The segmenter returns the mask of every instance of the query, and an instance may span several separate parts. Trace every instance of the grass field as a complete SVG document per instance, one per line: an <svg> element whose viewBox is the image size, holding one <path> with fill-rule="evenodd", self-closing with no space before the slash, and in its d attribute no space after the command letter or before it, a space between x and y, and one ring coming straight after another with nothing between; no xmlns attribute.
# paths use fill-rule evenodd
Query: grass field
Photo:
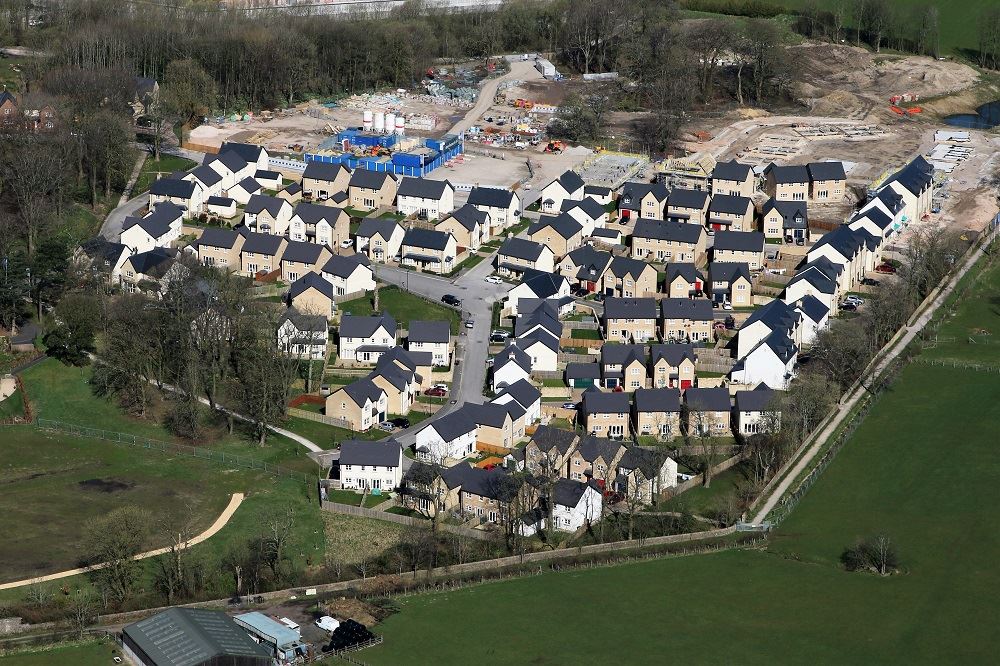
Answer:
<svg viewBox="0 0 1000 666"><path fill-rule="evenodd" d="M160 162L155 161L151 156L146 158L132 191L132 197L148 190L152 182L159 178L168 176L175 171L185 171L197 165L194 161L182 157L171 155L161 155Z"/></svg>
<svg viewBox="0 0 1000 666"><path fill-rule="evenodd" d="M53 666L57 664L64 664L76 666L106 666L112 663L113 656L123 654L111 641L98 641L56 646L49 649L29 652L15 653L0 656L0 666Z"/></svg>
<svg viewBox="0 0 1000 666"><path fill-rule="evenodd" d="M403 659L417 661L556 664L620 659L625 648L630 663L662 663L665 640L671 652L697 663L995 663L995 619L1000 613L1000 572L994 563L1000 548L1000 507L995 500L1000 477L997 430L1000 419L1000 384L995 373L913 364L904 370L831 465L761 551L733 551L519 579L443 594L413 596L402 601L402 612L387 619L379 629L386 643L363 653L366 663L385 664ZM841 553L859 538L885 533L897 544L902 573L886 578L846 571L838 564ZM993 277L961 301L954 326L975 325L1000 330L1000 310L981 307L993 297ZM505 640L493 642L473 633L439 631L460 622L477 626L503 616ZM614 640L591 640L592 627L604 625L614 618Z"/></svg>
<svg viewBox="0 0 1000 666"><path fill-rule="evenodd" d="M0 401L0 419L6 419L23 415L23 404L21 391L17 389L12 394L2 401Z"/></svg>
<svg viewBox="0 0 1000 666"><path fill-rule="evenodd" d="M938 332L939 340L948 340L925 350L922 356L935 359L951 359L1000 366L1000 286L1000 261L995 261L979 274L975 286L975 297L961 298L961 306L943 322ZM970 337L976 341L970 343Z"/></svg>
<svg viewBox="0 0 1000 666"><path fill-rule="evenodd" d="M382 312L391 314L399 326L407 328L410 320L447 320L451 322L452 333L457 335L460 318L460 313L440 303L427 300L394 286L390 286L379 290L379 304ZM373 311L370 296L337 304L340 310L354 315L369 316Z"/></svg>

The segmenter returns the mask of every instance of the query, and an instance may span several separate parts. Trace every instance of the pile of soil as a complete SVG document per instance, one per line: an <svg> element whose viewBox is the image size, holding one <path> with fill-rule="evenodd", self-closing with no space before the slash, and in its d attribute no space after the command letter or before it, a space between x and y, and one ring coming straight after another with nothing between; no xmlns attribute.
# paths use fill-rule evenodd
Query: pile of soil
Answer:
<svg viewBox="0 0 1000 666"><path fill-rule="evenodd" d="M94 478L77 482L81 488L106 493L113 493L133 489L136 483L115 478L110 478L100 479Z"/></svg>
<svg viewBox="0 0 1000 666"><path fill-rule="evenodd" d="M367 627L372 626L389 614L379 607L355 598L343 597L326 602L326 613L335 618L342 621L352 619Z"/></svg>

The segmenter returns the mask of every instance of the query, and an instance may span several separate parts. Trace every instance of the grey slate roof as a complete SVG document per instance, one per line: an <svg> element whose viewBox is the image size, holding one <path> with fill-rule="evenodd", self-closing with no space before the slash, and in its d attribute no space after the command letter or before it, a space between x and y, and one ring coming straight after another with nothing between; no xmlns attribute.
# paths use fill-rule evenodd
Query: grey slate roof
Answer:
<svg viewBox="0 0 1000 666"><path fill-rule="evenodd" d="M333 227L341 216L348 216L344 210L339 208L306 202L298 202L293 211L293 216L298 216L305 224L314 225L321 221L326 221Z"/></svg>
<svg viewBox="0 0 1000 666"><path fill-rule="evenodd" d="M642 199L648 194L652 193L657 201L662 202L666 202L668 198L668 190L662 184L656 183L655 184L634 182L626 182L622 187L622 191L618 202L619 208L634 210L638 210Z"/></svg>
<svg viewBox="0 0 1000 666"><path fill-rule="evenodd" d="M373 465L391 467L400 465L402 450L401 445L394 438L384 441L370 441L348 440L341 443L340 463L354 465Z"/></svg>
<svg viewBox="0 0 1000 666"><path fill-rule="evenodd" d="M592 362L574 362L566 364L565 373L567 379L590 379L595 380L600 378L601 374L601 364Z"/></svg>
<svg viewBox="0 0 1000 666"><path fill-rule="evenodd" d="M712 173L712 180L744 181L752 172L752 168L748 165L733 161L717 163Z"/></svg>
<svg viewBox="0 0 1000 666"><path fill-rule="evenodd" d="M752 281L748 263L744 262L712 262L709 267L709 279L711 283L720 282L731 284L741 276L745 278L748 283Z"/></svg>
<svg viewBox="0 0 1000 666"><path fill-rule="evenodd" d="M697 280L701 280L704 284L704 276L693 263L687 262L672 262L665 264L664 270L666 277L666 281L668 284L672 282L679 276L690 284L694 284Z"/></svg>
<svg viewBox="0 0 1000 666"><path fill-rule="evenodd" d="M334 292L332 284L314 272L309 272L291 284L289 292L289 297L293 299L310 288L313 288L326 296L332 301L334 298Z"/></svg>
<svg viewBox="0 0 1000 666"><path fill-rule="evenodd" d="M744 412L758 412L765 411L770 408L776 393L773 389L769 388L766 384L762 383L752 390L744 390L735 392L735 406L737 411Z"/></svg>
<svg viewBox="0 0 1000 666"><path fill-rule="evenodd" d="M112 265L114 265L122 254L129 250L124 244L109 241L102 236L98 236L85 241L80 245L81 249L87 256L93 260L105 261Z"/></svg>
<svg viewBox="0 0 1000 666"><path fill-rule="evenodd" d="M760 343L769 347L772 351L783 363L787 363L797 352L797 348L793 341L788 337L784 331L777 330L771 333Z"/></svg>
<svg viewBox="0 0 1000 666"><path fill-rule="evenodd" d="M194 608L172 608L126 626L122 631L127 640L133 644L153 663L159 666L188 666L194 664L231 662L259 666L270 664L271 658L270 653L251 639L250 635L222 611Z"/></svg>
<svg viewBox="0 0 1000 666"><path fill-rule="evenodd" d="M561 208L561 212L568 212L577 208L581 209L587 216L590 220L597 220L603 218L607 212L603 206L593 199L588 197L582 200L574 200L568 199L563 201Z"/></svg>
<svg viewBox="0 0 1000 666"><path fill-rule="evenodd" d="M615 392L606 393L596 390L589 389L583 393L583 400L584 412L589 415L604 413L621 413L626 414L630 412L630 402L629 395L623 392L613 393Z"/></svg>
<svg viewBox="0 0 1000 666"><path fill-rule="evenodd" d="M367 401L377 403L382 394L385 393L384 389L376 385L370 377L364 377L346 385L343 389L356 405L363 407Z"/></svg>
<svg viewBox="0 0 1000 666"><path fill-rule="evenodd" d="M449 413L431 423L428 427L433 427L435 430L445 442L449 442L477 429L477 425L468 413L464 406L455 411Z"/></svg>
<svg viewBox="0 0 1000 666"><path fill-rule="evenodd" d="M303 178L332 182L336 179L337 175L343 170L350 171L347 167L339 163L331 163L315 161L308 161L303 174Z"/></svg>
<svg viewBox="0 0 1000 666"><path fill-rule="evenodd" d="M222 181L222 176L214 169L207 165L201 165L191 170L190 174L194 176L207 187L211 187Z"/></svg>
<svg viewBox="0 0 1000 666"><path fill-rule="evenodd" d="M814 162L806 164L810 178L814 181L823 181L846 180L846 174L842 162L838 161L827 161L823 162Z"/></svg>
<svg viewBox="0 0 1000 666"><path fill-rule="evenodd" d="M430 321L420 320L411 320L409 324L408 335L408 341L411 343L417 342L426 343L448 343L450 340L450 323L447 321L442 321L434 320Z"/></svg>
<svg viewBox="0 0 1000 666"><path fill-rule="evenodd" d="M715 235L714 244L714 250L721 250L748 251L762 252L764 244L764 233L757 232L717 231Z"/></svg>
<svg viewBox="0 0 1000 666"><path fill-rule="evenodd" d="M633 233L633 237L656 239L692 244L697 243L704 231L700 225L670 221L647 219L640 219L636 224Z"/></svg>
<svg viewBox="0 0 1000 666"><path fill-rule="evenodd" d="M520 349L512 342L503 350L494 356L494 373L509 363L515 363L523 369L530 372L531 368L531 360L527 353Z"/></svg>
<svg viewBox="0 0 1000 666"><path fill-rule="evenodd" d="M607 343L601 347L601 365L619 365L626 366L637 360L644 365L648 362L648 350L646 346L641 344L629 344Z"/></svg>
<svg viewBox="0 0 1000 666"><path fill-rule="evenodd" d="M578 269L576 278L594 281L600 277L613 259L612 253L597 250L589 245L584 245L569 252L566 256Z"/></svg>
<svg viewBox="0 0 1000 666"><path fill-rule="evenodd" d="M584 495L588 487L587 483L566 478L559 478L553 486L552 495L552 503L562 506L573 508L577 507Z"/></svg>
<svg viewBox="0 0 1000 666"><path fill-rule="evenodd" d="M885 186L892 182L897 182L914 195L918 195L932 185L934 167L921 155L919 155L902 169L894 174L886 181Z"/></svg>
<svg viewBox="0 0 1000 666"><path fill-rule="evenodd" d="M266 211L275 218L283 208L289 205L285 200L273 196L267 195L253 194L250 198L244 210L246 213L257 214Z"/></svg>
<svg viewBox="0 0 1000 666"><path fill-rule="evenodd" d="M676 188L670 192L667 202L668 207L677 207L693 209L703 209L710 196L708 192L681 188Z"/></svg>
<svg viewBox="0 0 1000 666"><path fill-rule="evenodd" d="M390 218L373 218L369 217L362 220L357 231L356 236L363 238L370 238L379 236L387 240L391 237L397 228L401 228L399 224L394 220Z"/></svg>
<svg viewBox="0 0 1000 666"><path fill-rule="evenodd" d="M491 403L478 404L474 403L466 403L463 409L466 411L468 418L478 425L483 425L496 428L502 428L510 414L504 406Z"/></svg>
<svg viewBox="0 0 1000 666"><path fill-rule="evenodd" d="M571 194L585 186L583 179L575 172L571 170L567 170L552 182L558 182L568 194Z"/></svg>
<svg viewBox="0 0 1000 666"><path fill-rule="evenodd" d="M693 411L728 412L731 407L728 389L720 387L718 388L690 388L686 390L684 395L686 404Z"/></svg>
<svg viewBox="0 0 1000 666"><path fill-rule="evenodd" d="M241 234L246 238L242 247L242 252L266 255L267 256L276 256L285 240L283 237L264 233L246 231Z"/></svg>
<svg viewBox="0 0 1000 666"><path fill-rule="evenodd" d="M652 413L665 412L680 413L680 393L678 389L672 388L639 388L634 391L636 411L640 413Z"/></svg>
<svg viewBox="0 0 1000 666"><path fill-rule="evenodd" d="M467 201L470 205L508 209L514 200L515 195L511 190L488 187L474 187L470 192Z"/></svg>
<svg viewBox="0 0 1000 666"><path fill-rule="evenodd" d="M446 249L449 239L454 237L450 233L428 229L415 227L406 231L402 243L403 246L415 247L440 251Z"/></svg>
<svg viewBox="0 0 1000 666"><path fill-rule="evenodd" d="M627 449L619 463L619 467L629 470L639 470L646 479L652 479L659 475L659 471L666 459L666 454L657 450L634 446Z"/></svg>
<svg viewBox="0 0 1000 666"><path fill-rule="evenodd" d="M621 278L630 277L636 280L651 266L641 260L623 256L615 256L612 260L607 270L617 278Z"/></svg>
<svg viewBox="0 0 1000 666"><path fill-rule="evenodd" d="M220 149L220 154L229 152L236 153L248 163L257 161L260 157L264 149L259 145L237 142L224 142Z"/></svg>
<svg viewBox="0 0 1000 666"><path fill-rule="evenodd" d="M786 285L786 289L789 287L802 281L806 281L822 293L833 295L836 291L837 285L835 281L818 268L810 266L805 266L796 273Z"/></svg>
<svg viewBox="0 0 1000 666"><path fill-rule="evenodd" d="M153 182L150 186L149 192L154 195L180 198L187 199L193 195L197 185L192 181L170 178L162 178Z"/></svg>
<svg viewBox="0 0 1000 666"><path fill-rule="evenodd" d="M765 176L772 177L777 184L801 184L810 182L809 172L806 166L802 165L795 165L779 166L772 162L764 171Z"/></svg>
<svg viewBox="0 0 1000 666"><path fill-rule="evenodd" d="M257 169L253 177L268 180L280 180L281 176L278 172L274 171L261 169Z"/></svg>
<svg viewBox="0 0 1000 666"><path fill-rule="evenodd" d="M282 257L282 261L297 262L309 264L313 264L319 260L326 246L310 242L289 240Z"/></svg>
<svg viewBox="0 0 1000 666"><path fill-rule="evenodd" d="M767 201L762 210L763 215L768 215L772 210L776 210L782 219L784 229L804 229L808 228L808 214L806 202L790 201L778 201L772 198Z"/></svg>
<svg viewBox="0 0 1000 666"><path fill-rule="evenodd" d="M151 250L133 255L128 261L137 272L135 273L158 279L163 276L166 272L175 262L178 254L177 250L169 248L156 247Z"/></svg>
<svg viewBox="0 0 1000 666"><path fill-rule="evenodd" d="M655 365L662 357L671 367L676 367L685 359L690 359L693 363L698 359L693 345L680 343L671 343L669 344L656 344L651 346L650 351L650 364Z"/></svg>
<svg viewBox="0 0 1000 666"><path fill-rule="evenodd" d="M546 425L539 425L536 429L535 433L531 436L531 441L542 451L549 451L554 448L562 455L566 455L572 447L577 438L576 433L566 430L559 429Z"/></svg>
<svg viewBox="0 0 1000 666"><path fill-rule="evenodd" d="M214 206L228 207L235 204L235 200L231 198L227 197L215 196L209 196L206 201L207 205Z"/></svg>
<svg viewBox="0 0 1000 666"><path fill-rule="evenodd" d="M801 312L813 322L820 322L829 312L829 308L812 295L807 295L797 301L796 305Z"/></svg>
<svg viewBox="0 0 1000 666"><path fill-rule="evenodd" d="M215 227L206 227L197 242L199 246L206 246L227 249L233 248L240 235L239 233L230 229L226 229Z"/></svg>
<svg viewBox="0 0 1000 666"><path fill-rule="evenodd" d="M448 217L453 218L459 222L462 226L470 232L474 230L476 226L481 226L486 224L488 215L486 212L481 211L470 204L465 204L460 208L450 213Z"/></svg>
<svg viewBox="0 0 1000 666"><path fill-rule="evenodd" d="M253 177L248 176L242 180L236 185L240 186L245 192L252 195L262 190L262 187L258 181Z"/></svg>
<svg viewBox="0 0 1000 666"><path fill-rule="evenodd" d="M358 168L353 171L349 183L349 187L357 187L375 190L381 190L386 183L391 180L395 180L394 176L387 172L377 172L362 168Z"/></svg>
<svg viewBox="0 0 1000 666"><path fill-rule="evenodd" d="M791 330L801 317L792 306L776 298L753 311L740 328L745 328L758 321L763 322L770 330Z"/></svg>
<svg viewBox="0 0 1000 666"><path fill-rule="evenodd" d="M447 189L452 187L449 181L441 181L428 179L417 177L404 177L400 183L397 192L397 196L405 196L435 200L440 200Z"/></svg>
<svg viewBox="0 0 1000 666"><path fill-rule="evenodd" d="M501 256L509 256L528 261L537 261L540 257L545 247L542 244L532 241L515 237L506 239L499 249L498 254Z"/></svg>
<svg viewBox="0 0 1000 666"><path fill-rule="evenodd" d="M562 213L557 216L541 216L538 221L530 225L527 231L529 236L533 236L536 233L546 228L551 228L562 238L567 240L580 233L583 229L582 225L574 218L567 213Z"/></svg>
<svg viewBox="0 0 1000 666"><path fill-rule="evenodd" d="M695 321L712 321L714 317L711 301L701 298L697 299L675 298L664 298L661 302L661 310L663 319L685 319Z"/></svg>
<svg viewBox="0 0 1000 666"><path fill-rule="evenodd" d="M392 316L388 314L377 316L342 315L339 331L340 337L357 338L369 338L381 327L385 328L391 336L395 335L397 328L396 322Z"/></svg>
<svg viewBox="0 0 1000 666"><path fill-rule="evenodd" d="M584 435L581 439L578 445L578 451L585 461L592 463L599 457L603 457L609 463L616 457L618 453L623 447L620 443L611 441L606 438L599 437L591 435Z"/></svg>
<svg viewBox="0 0 1000 666"><path fill-rule="evenodd" d="M509 395L525 409L541 399L541 392L529 382L525 379L521 379L506 388L498 397L505 395Z"/></svg>
<svg viewBox="0 0 1000 666"><path fill-rule="evenodd" d="M716 194L712 199L709 208L709 213L720 213L740 215L753 211L753 204L752 200L746 197L734 195Z"/></svg>
<svg viewBox="0 0 1000 666"><path fill-rule="evenodd" d="M605 319L657 319L657 306L655 298L629 298L607 297L605 301L604 310Z"/></svg>

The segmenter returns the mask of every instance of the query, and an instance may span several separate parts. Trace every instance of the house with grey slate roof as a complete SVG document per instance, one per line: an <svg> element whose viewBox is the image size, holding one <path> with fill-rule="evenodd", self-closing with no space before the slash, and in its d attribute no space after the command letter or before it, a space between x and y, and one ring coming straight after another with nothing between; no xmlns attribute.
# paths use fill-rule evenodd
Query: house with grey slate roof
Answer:
<svg viewBox="0 0 1000 666"><path fill-rule="evenodd" d="M358 210L374 210L394 205L398 184L397 178L393 173L372 171L362 168L357 168L351 174L347 189L350 206Z"/></svg>
<svg viewBox="0 0 1000 666"><path fill-rule="evenodd" d="M365 253L371 261L383 263L393 259L399 255L405 233L403 227L393 219L369 217L363 219L356 234L356 251Z"/></svg>
<svg viewBox="0 0 1000 666"><path fill-rule="evenodd" d="M415 216L419 219L433 221L440 220L454 209L454 188L448 180L441 181L428 179L420 177L404 177L399 184L396 195L396 204L398 212L406 217Z"/></svg>
<svg viewBox="0 0 1000 666"><path fill-rule="evenodd" d="M341 318L339 330L338 356L344 360L368 364L377 362L381 355L397 344L397 324L393 317L388 314L373 316L360 316L345 314Z"/></svg>
<svg viewBox="0 0 1000 666"><path fill-rule="evenodd" d="M358 491L375 490L386 492L394 490L400 485L402 478L402 447L394 438L383 441L374 441L348 440L341 443L339 463L339 471L342 487Z"/></svg>
<svg viewBox="0 0 1000 666"><path fill-rule="evenodd" d="M456 268L457 244L455 237L446 232L414 227L406 231L402 240L400 252L402 265L416 268L418 272L422 271L439 274L448 274Z"/></svg>
<svg viewBox="0 0 1000 666"><path fill-rule="evenodd" d="M452 340L450 322L442 320L427 321L423 320L410 320L409 325L406 346L407 350L417 352L429 352L432 356L433 364L439 366L449 366L452 350Z"/></svg>

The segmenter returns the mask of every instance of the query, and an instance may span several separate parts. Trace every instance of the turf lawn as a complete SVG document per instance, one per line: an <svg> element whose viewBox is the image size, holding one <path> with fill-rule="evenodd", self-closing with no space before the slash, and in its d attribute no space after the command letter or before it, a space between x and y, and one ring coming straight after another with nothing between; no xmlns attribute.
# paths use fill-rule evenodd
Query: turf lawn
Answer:
<svg viewBox="0 0 1000 666"><path fill-rule="evenodd" d="M403 329L408 327L410 320L447 320L451 322L452 333L457 335L460 318L459 312L435 301L430 301L394 286L389 286L379 290L379 305L382 312L390 314ZM339 303L338 308L343 312L349 312L353 315L370 316L373 311L371 297L367 295L360 298Z"/></svg>
<svg viewBox="0 0 1000 666"><path fill-rule="evenodd" d="M112 663L113 656L122 654L120 648L110 641L97 641L55 646L49 649L30 652L14 653L0 656L0 666L53 666L59 664L64 664L76 666L106 666Z"/></svg>
<svg viewBox="0 0 1000 666"><path fill-rule="evenodd" d="M960 298L961 306L953 313L947 316L938 331L939 339L955 338L948 342L940 342L935 346L924 350L923 356L930 359L948 359L996 366L1000 366L1000 261L994 260L981 272L976 274L977 280L969 296ZM970 342L970 338L976 339L975 343Z"/></svg>
<svg viewBox="0 0 1000 666"><path fill-rule="evenodd" d="M160 162L155 161L152 156L146 158L132 191L132 197L148 190L152 182L159 178L166 177L177 171L186 171L197 165L195 162L186 158L172 155L161 155Z"/></svg>

